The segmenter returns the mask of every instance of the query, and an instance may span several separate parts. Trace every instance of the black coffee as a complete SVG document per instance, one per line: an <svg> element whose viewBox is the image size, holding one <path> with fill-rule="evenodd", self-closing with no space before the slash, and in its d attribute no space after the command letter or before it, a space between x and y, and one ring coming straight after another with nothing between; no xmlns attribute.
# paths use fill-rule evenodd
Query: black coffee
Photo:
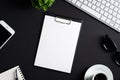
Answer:
<svg viewBox="0 0 120 80"><path fill-rule="evenodd" d="M97 74L94 78L94 80L107 80L107 78L104 74L100 73L101 74Z"/></svg>

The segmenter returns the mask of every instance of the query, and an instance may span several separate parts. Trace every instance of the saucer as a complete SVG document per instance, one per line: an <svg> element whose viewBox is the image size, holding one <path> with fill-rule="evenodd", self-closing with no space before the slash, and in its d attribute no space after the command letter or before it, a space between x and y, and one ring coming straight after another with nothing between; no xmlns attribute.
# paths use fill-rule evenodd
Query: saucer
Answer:
<svg viewBox="0 0 120 80"><path fill-rule="evenodd" d="M84 78L84 80L89 80L91 76L92 76L97 73L103 73L105 75L107 75L105 76L109 79L107 80L113 80L113 76L112 71L106 66L101 64L97 64L92 66L86 71Z"/></svg>

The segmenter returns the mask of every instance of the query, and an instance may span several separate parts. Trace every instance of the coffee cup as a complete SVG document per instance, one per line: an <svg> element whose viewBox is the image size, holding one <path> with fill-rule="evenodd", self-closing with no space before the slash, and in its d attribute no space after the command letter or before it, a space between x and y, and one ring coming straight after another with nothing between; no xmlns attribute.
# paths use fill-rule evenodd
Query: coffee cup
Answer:
<svg viewBox="0 0 120 80"><path fill-rule="evenodd" d="M114 80L113 77L112 71L106 66L101 64L97 64L92 66L86 71L84 78L84 80Z"/></svg>
<svg viewBox="0 0 120 80"><path fill-rule="evenodd" d="M108 80L107 76L103 73L96 73L98 74L94 74L91 79L92 80Z"/></svg>

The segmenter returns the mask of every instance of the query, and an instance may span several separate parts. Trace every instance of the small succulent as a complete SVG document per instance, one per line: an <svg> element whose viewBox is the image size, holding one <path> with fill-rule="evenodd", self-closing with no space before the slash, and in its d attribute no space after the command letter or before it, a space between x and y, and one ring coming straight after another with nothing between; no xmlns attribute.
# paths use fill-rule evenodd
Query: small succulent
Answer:
<svg viewBox="0 0 120 80"><path fill-rule="evenodd" d="M51 7L55 0L32 0L32 6L37 9L37 10L42 9L45 11L47 11L49 7Z"/></svg>

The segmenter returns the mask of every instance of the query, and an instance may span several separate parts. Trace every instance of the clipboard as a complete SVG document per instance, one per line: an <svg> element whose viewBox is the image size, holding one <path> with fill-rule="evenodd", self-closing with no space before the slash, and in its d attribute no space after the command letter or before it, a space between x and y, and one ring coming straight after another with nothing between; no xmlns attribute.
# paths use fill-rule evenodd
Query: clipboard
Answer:
<svg viewBox="0 0 120 80"><path fill-rule="evenodd" d="M40 67L49 69L53 70L67 73L71 73L72 67L73 62L76 49L79 36L79 35L83 21L80 19L74 19L73 17L73 19L66 17L47 14L46 14L44 18L44 20L42 30L40 37L39 43L38 46L37 53L34 65Z"/></svg>

